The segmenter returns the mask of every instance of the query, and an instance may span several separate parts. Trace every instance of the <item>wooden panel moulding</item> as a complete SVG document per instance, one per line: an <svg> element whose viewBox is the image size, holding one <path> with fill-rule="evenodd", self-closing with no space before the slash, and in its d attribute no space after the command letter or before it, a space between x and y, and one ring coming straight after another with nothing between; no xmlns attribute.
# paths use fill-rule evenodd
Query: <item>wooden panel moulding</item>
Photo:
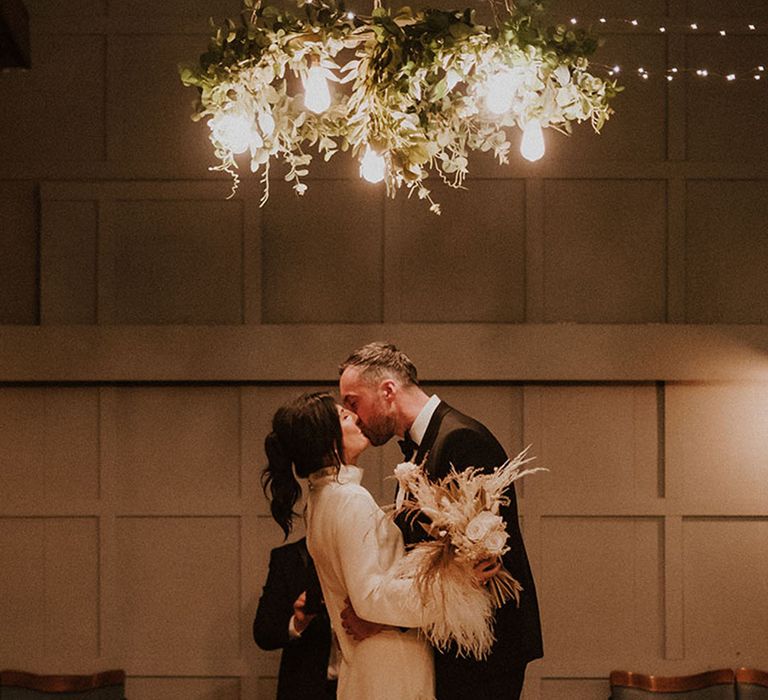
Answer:
<svg viewBox="0 0 768 700"><path fill-rule="evenodd" d="M768 381L768 326L746 325L496 324L353 324L201 326L0 326L0 382L112 382L129 381L336 382L338 365L354 348L373 340L390 340L406 351L421 371L421 379L434 382L587 381Z"/></svg>

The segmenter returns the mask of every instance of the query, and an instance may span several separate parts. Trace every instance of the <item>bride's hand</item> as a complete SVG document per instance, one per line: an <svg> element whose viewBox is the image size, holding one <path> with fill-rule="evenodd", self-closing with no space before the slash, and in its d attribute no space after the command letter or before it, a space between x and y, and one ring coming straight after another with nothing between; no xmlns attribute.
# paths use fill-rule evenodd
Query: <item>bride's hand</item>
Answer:
<svg viewBox="0 0 768 700"><path fill-rule="evenodd" d="M500 558L482 560L473 566L473 574L475 579L480 585L484 585L491 578L499 572L502 566Z"/></svg>

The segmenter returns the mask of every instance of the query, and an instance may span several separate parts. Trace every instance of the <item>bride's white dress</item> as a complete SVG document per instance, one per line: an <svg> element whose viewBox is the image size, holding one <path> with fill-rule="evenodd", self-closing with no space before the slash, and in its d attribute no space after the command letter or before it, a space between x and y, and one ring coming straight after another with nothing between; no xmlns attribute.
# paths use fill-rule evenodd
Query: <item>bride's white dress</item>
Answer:
<svg viewBox="0 0 768 700"><path fill-rule="evenodd" d="M432 650L414 629L385 631L356 643L343 629L340 616L348 597L360 618L394 626L415 628L423 622L424 611L410 581L394 577L391 573L393 566L405 554L401 532L378 506L369 492L361 486L362 470L354 466L342 466L340 470L326 469L311 475L307 511L307 546L317 569L330 619L341 648L341 659L337 697L343 700L431 700L434 696L434 672Z"/></svg>

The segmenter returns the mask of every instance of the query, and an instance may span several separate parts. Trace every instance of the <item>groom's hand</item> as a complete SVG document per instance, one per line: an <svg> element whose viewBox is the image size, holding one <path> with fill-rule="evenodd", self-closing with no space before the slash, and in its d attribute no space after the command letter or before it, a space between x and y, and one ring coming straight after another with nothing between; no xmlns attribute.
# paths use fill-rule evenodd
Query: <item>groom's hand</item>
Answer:
<svg viewBox="0 0 768 700"><path fill-rule="evenodd" d="M361 641L382 631L386 626L359 618L355 612L348 597L345 601L346 606L341 614L342 624L347 634L351 636L357 641Z"/></svg>
<svg viewBox="0 0 768 700"><path fill-rule="evenodd" d="M491 578L500 571L502 564L501 560L497 558L482 560L473 567L474 576L479 584L484 585Z"/></svg>

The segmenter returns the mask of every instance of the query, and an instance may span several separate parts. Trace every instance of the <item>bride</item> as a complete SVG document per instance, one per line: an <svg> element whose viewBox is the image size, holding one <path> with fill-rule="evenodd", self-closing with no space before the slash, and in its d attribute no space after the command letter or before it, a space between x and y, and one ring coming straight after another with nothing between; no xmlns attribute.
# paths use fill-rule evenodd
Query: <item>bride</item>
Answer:
<svg viewBox="0 0 768 700"><path fill-rule="evenodd" d="M363 470L353 464L370 444L357 425L357 415L337 404L329 393L308 393L277 410L265 446L268 462L265 472L265 488L271 495L271 514L288 536L293 524L293 508L302 493L295 475L309 480L309 491L306 516L307 546L315 564L329 616L342 652L337 697L343 700L391 700L431 700L434 696L434 672L431 646L418 634L418 627L427 625L434 614L434 606L423 607L412 580L396 577L393 569L405 552L401 532L361 484ZM386 626L381 632L357 642L343 632L341 616L348 599L358 617ZM496 569L489 569L489 561L476 565L473 578L483 583Z"/></svg>
<svg viewBox="0 0 768 700"><path fill-rule="evenodd" d="M416 628L425 623L430 611L422 608L411 581L390 575L390 570L405 553L400 529L380 509L369 492L361 486L362 470L353 464L370 443L358 428L356 415L338 405L329 393L304 394L275 413L271 432L264 441L268 464L265 471L265 485L271 493L271 510L274 518L288 535L292 527L295 504L302 492L294 474L309 480L309 491L306 519L307 545L316 566L329 616L341 649L337 697L345 700L397 698L401 700L431 700L434 696L434 673L431 647L419 636ZM359 642L347 635L341 627L341 614L348 598L358 616L390 627Z"/></svg>

